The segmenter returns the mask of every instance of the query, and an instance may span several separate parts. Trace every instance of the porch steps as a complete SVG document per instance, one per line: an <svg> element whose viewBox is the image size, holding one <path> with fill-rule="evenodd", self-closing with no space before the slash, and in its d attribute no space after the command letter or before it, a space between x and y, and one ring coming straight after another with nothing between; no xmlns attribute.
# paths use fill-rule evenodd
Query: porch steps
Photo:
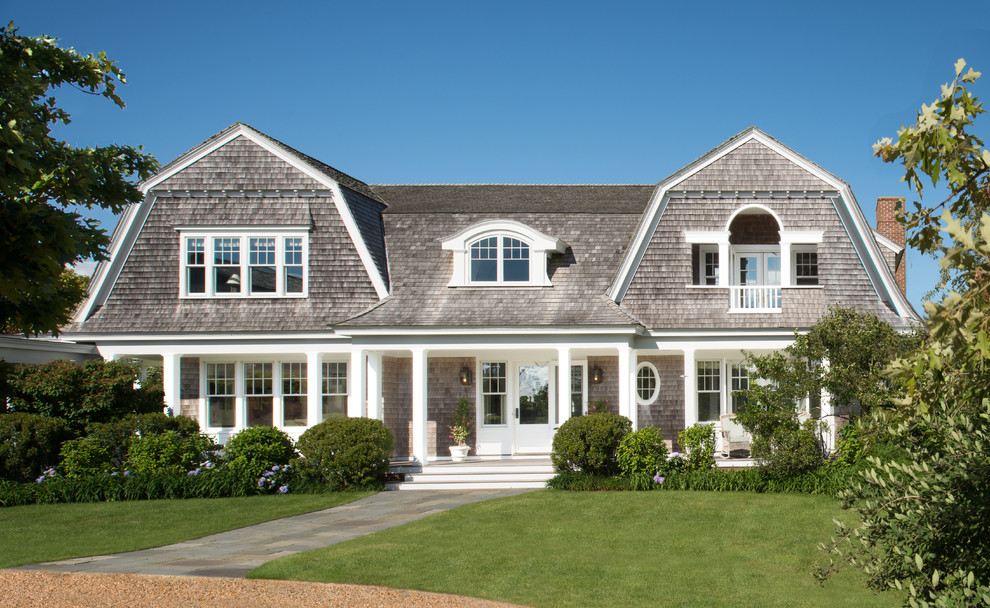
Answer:
<svg viewBox="0 0 990 608"><path fill-rule="evenodd" d="M471 458L462 463L443 461L433 462L421 467L415 465L393 466L392 471L404 475L404 481L385 484L388 490L461 490L484 489L541 489L554 474L550 459L546 458L518 458L499 460L486 460Z"/></svg>

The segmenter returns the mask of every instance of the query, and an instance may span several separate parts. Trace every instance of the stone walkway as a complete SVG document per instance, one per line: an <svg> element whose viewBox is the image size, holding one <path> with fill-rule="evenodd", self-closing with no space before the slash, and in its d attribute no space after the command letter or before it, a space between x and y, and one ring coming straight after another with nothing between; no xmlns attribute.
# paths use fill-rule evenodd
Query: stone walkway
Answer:
<svg viewBox="0 0 990 608"><path fill-rule="evenodd" d="M270 560L303 551L324 547L416 520L460 506L489 499L518 494L528 490L507 489L501 490L382 492L366 498L326 510L284 518L167 546L112 555L86 557L54 562L22 566L16 569L98 573L122 572L129 573L187 576L243 577L251 570Z"/></svg>

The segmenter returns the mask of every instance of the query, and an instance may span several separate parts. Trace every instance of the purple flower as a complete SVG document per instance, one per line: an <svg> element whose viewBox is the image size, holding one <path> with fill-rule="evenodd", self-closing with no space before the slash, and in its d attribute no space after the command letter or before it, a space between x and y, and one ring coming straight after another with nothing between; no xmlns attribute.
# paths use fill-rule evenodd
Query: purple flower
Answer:
<svg viewBox="0 0 990 608"><path fill-rule="evenodd" d="M663 484L665 480L665 477L658 474L652 478L657 484Z"/></svg>
<svg viewBox="0 0 990 608"><path fill-rule="evenodd" d="M131 477L132 475L133 474L129 471L124 471L123 475L126 477Z"/></svg>
<svg viewBox="0 0 990 608"><path fill-rule="evenodd" d="M275 466L271 467L271 471L276 472L280 470L280 469L279 465L273 465Z"/></svg>
<svg viewBox="0 0 990 608"><path fill-rule="evenodd" d="M263 478L258 480L258 487L264 487L266 481L267 480Z"/></svg>
<svg viewBox="0 0 990 608"><path fill-rule="evenodd" d="M283 494L288 493L289 489L287 485L283 485L279 487L278 491Z"/></svg>
<svg viewBox="0 0 990 608"><path fill-rule="evenodd" d="M45 481L46 478L43 474L42 476L36 479L36 483L41 483Z"/></svg>
<svg viewBox="0 0 990 608"><path fill-rule="evenodd" d="M200 469L198 467L197 469L189 471L187 474L187 475L192 476L197 476L200 471Z"/></svg>

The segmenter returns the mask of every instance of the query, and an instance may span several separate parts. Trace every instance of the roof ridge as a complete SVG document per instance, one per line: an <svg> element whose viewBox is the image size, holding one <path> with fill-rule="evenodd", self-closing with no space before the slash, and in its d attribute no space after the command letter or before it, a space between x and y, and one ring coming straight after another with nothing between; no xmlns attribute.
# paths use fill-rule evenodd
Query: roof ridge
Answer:
<svg viewBox="0 0 990 608"><path fill-rule="evenodd" d="M436 182L431 183L380 183L368 184L369 186L374 187L382 186L386 187L399 186L516 186L539 187L590 187L605 186L614 187L619 186L642 187L651 187L657 185L654 183L594 183L572 184L548 183L520 183L498 182L481 182L477 183L459 182L448 183Z"/></svg>

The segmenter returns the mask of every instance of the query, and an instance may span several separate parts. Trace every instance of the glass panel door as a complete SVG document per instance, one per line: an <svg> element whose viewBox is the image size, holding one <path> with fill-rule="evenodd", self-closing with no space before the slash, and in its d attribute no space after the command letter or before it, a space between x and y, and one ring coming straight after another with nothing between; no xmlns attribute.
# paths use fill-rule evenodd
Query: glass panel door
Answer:
<svg viewBox="0 0 990 608"><path fill-rule="evenodd" d="M519 365L517 376L517 407L515 413L515 453L549 453L552 442L554 421L557 417L557 411L555 393L556 384L553 372L555 368L549 365Z"/></svg>

